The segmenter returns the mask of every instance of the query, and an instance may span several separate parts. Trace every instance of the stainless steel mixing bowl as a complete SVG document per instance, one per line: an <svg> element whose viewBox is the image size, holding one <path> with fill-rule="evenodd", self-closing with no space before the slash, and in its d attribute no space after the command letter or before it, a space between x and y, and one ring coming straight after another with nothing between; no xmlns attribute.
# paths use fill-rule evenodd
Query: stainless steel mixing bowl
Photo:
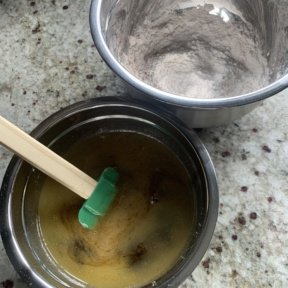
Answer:
<svg viewBox="0 0 288 288"><path fill-rule="evenodd" d="M193 131L184 131L175 120L171 119L161 112L152 110L146 106L121 101L114 97L104 97L75 104L60 111L48 118L33 131L32 135L60 155L64 155L71 145L84 139L113 132L138 133L145 135L164 145L177 156L185 168L194 186L190 194L196 202L197 227L190 240L187 248L173 268L161 277L145 287L176 287L190 275L204 255L212 237L217 219L218 211L218 191L215 173L213 165L205 148ZM47 250L41 231L38 209L41 187L45 178L29 165L15 156L11 161L4 178L0 195L0 232L8 255L15 268L26 282L33 287L92 287L69 274L58 264Z"/></svg>
<svg viewBox="0 0 288 288"><path fill-rule="evenodd" d="M265 99L280 92L288 86L288 77L287 73L288 63L288 5L287 0L220 0L196 1L179 0L175 1L167 0L91 0L90 22L93 39L100 54L113 71L126 82L131 95L165 109L179 118L190 128L197 128L215 126L226 124L238 118L251 111ZM165 5L173 5L178 2L180 8L173 11L179 15L189 9L197 9L193 12L209 8L211 17L215 17L215 10L223 20L221 31L217 29L212 36L206 33L201 39L201 24L199 28L199 33L189 33L179 38L179 33L175 33L179 45L175 49L181 49L189 43L201 40L201 47L206 49L203 57L215 49L212 43L220 43L222 55L229 57L234 53L228 46L221 46L221 37L225 35L226 29L230 19L238 30L237 25L244 25L246 30L242 33L250 33L248 41L257 42L261 51L261 56L267 63L267 80L264 86L251 91L247 87L245 94L227 95L221 95L214 99L203 99L204 97L195 98L185 97L164 91L140 79L132 70L127 68L119 59L121 53L129 51L129 36L136 36L135 31L144 23L149 15L153 15L152 19L158 26L158 30L168 24L157 20L157 14L160 18ZM245 88L248 79L258 74L253 74L253 65L248 68L237 60L233 58L228 64L228 70L238 65L240 70L251 74L245 75L246 82L231 73L225 76L230 86L241 84ZM153 44L154 55L174 49L169 42ZM149 54L139 55L127 60L132 62L139 57L145 62L148 58ZM148 31L147 43L142 38L143 46L148 46L155 35L150 36ZM229 32L231 41L240 35ZM242 46L240 39L232 50ZM209 31L214 28L202 26L203 30ZM193 53L203 53L194 47ZM165 36L172 37L173 31ZM182 21L181 25L185 27L186 23ZM151 34L156 32L151 30Z"/></svg>

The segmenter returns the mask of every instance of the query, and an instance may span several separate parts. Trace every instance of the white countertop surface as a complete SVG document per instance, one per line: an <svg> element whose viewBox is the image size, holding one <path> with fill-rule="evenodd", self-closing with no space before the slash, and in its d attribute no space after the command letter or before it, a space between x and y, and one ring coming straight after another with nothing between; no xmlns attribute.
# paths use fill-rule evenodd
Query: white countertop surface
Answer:
<svg viewBox="0 0 288 288"><path fill-rule="evenodd" d="M211 156L218 174L220 198L219 216L215 232L210 247L199 266L185 283L180 287L222 287L288 287L288 90L265 101L264 104L248 115L226 127L203 130L199 133ZM31 1L23 0L15 1L1 0L0 5L0 114L28 132L48 116L61 108L78 101L103 95L118 95L124 91L123 86L102 61L95 48L90 34L88 20L89 0L60 1ZM0 239L0 287L26 287L16 273L9 262ZM0 146L0 177L1 181L11 156L9 151Z"/></svg>

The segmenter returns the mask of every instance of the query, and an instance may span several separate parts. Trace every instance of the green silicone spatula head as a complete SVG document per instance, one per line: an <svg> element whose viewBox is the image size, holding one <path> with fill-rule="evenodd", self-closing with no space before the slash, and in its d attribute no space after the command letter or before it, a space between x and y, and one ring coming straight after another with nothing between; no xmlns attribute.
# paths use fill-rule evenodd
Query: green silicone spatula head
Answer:
<svg viewBox="0 0 288 288"><path fill-rule="evenodd" d="M113 168L110 167L105 169L102 173L94 190L89 198L85 201L80 210L78 214L78 220L82 226L88 229L93 229L97 225L99 221L106 213L110 207L116 195L117 191L116 183L118 179L118 172Z"/></svg>
<svg viewBox="0 0 288 288"><path fill-rule="evenodd" d="M82 225L87 228L92 229L106 213L110 206L117 192L116 185L115 185L118 178L118 172L113 168L108 168L103 171L98 183L92 178L42 144L8 121L0 116L0 144L2 144L14 152L35 167L58 182L83 198L87 199L79 212L79 220Z"/></svg>

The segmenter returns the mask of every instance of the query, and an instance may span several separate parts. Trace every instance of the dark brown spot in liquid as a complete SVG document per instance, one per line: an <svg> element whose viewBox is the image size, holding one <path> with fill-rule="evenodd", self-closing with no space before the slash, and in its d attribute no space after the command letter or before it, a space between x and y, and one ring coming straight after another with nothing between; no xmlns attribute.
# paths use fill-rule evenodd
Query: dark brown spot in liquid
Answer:
<svg viewBox="0 0 288 288"><path fill-rule="evenodd" d="M138 263L142 260L144 256L147 252L147 250L144 245L145 244L141 243L137 245L137 246L132 252L129 257L130 263L130 265L134 265Z"/></svg>

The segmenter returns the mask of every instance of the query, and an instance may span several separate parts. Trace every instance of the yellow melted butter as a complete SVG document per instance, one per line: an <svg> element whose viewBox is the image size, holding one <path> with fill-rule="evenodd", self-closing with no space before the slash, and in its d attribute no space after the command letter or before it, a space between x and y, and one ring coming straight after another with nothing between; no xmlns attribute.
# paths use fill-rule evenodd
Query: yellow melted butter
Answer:
<svg viewBox="0 0 288 288"><path fill-rule="evenodd" d="M160 277L173 267L187 246L195 225L193 217L195 212L191 195L191 183L184 168L176 157L163 145L144 136L126 133L113 133L103 137L98 136L81 142L71 148L66 157L92 176L99 175L106 166L116 166L120 174L120 178L117 184L118 194L108 212L96 228L92 231L84 229L79 223L77 217L79 209L83 203L82 199L51 179L46 178L41 193L39 207L40 225L46 246L56 262L71 275L95 287L112 288L140 287L153 281Z"/></svg>

